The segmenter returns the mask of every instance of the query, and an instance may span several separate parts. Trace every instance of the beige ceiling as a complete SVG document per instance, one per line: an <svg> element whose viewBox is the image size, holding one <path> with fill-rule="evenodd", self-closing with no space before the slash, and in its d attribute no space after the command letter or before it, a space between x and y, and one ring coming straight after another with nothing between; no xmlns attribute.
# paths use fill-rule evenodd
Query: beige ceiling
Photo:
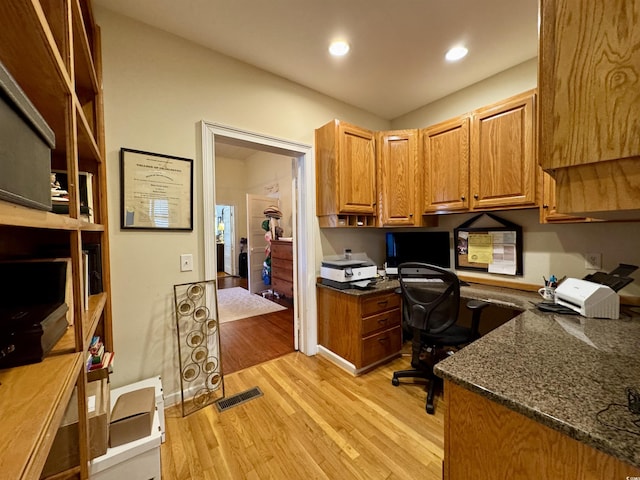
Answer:
<svg viewBox="0 0 640 480"><path fill-rule="evenodd" d="M94 4L136 19L250 64L390 120L536 56L537 46L538 0L94 0ZM331 58L327 52L328 42L336 37L346 38L351 45L350 55L340 59ZM460 42L465 43L471 52L462 62L451 64L443 60L447 49Z"/></svg>

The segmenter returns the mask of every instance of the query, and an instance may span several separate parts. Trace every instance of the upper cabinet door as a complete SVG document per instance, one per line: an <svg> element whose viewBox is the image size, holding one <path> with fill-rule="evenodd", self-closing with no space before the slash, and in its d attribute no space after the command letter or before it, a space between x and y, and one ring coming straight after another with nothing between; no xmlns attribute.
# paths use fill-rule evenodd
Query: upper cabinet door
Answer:
<svg viewBox="0 0 640 480"><path fill-rule="evenodd" d="M535 156L534 136L535 132L534 112L535 104L535 91L530 91L497 104L474 111L471 132L471 209L502 208L519 208L536 206L536 189L538 167Z"/></svg>
<svg viewBox="0 0 640 480"><path fill-rule="evenodd" d="M541 0L540 5L540 37L538 75L538 85L540 100L539 132L540 165L555 177L558 208L563 212L616 220L637 220L640 216L640 188L637 180L640 176L640 26L640 0Z"/></svg>
<svg viewBox="0 0 640 480"><path fill-rule="evenodd" d="M316 184L316 212L318 216L327 218L341 214L349 214L368 215L374 218L376 213L375 154L375 136L373 132L338 120L334 120L315 130Z"/></svg>
<svg viewBox="0 0 640 480"><path fill-rule="evenodd" d="M340 122L339 131L338 179L339 191L339 207L340 213L353 213L374 214L376 210L375 157L375 138L373 132Z"/></svg>
<svg viewBox="0 0 640 480"><path fill-rule="evenodd" d="M468 116L462 116L421 130L420 134L422 150L421 162L421 169L423 173L423 188L419 195L423 208L423 213L431 213L467 210L469 206L468 192L469 188L469 139L470 121Z"/></svg>
<svg viewBox="0 0 640 480"><path fill-rule="evenodd" d="M384 226L412 226L416 224L416 218L420 218L416 209L416 187L419 183L418 158L418 130L412 129L394 131L380 132L377 139L378 155L378 174L379 196L378 202L380 218L380 224Z"/></svg>
<svg viewBox="0 0 640 480"><path fill-rule="evenodd" d="M541 6L539 73L540 117L540 147L541 165L545 170L590 163L640 156L640 29L637 22L640 17L640 0L543 0Z"/></svg>

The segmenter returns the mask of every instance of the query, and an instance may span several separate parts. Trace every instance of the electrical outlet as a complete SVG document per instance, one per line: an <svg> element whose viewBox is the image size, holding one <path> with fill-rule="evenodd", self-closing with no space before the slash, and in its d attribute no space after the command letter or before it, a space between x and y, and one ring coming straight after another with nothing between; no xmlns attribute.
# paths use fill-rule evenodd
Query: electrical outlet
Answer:
<svg viewBox="0 0 640 480"><path fill-rule="evenodd" d="M601 270L602 266L602 253L585 253L585 268L588 270Z"/></svg>
<svg viewBox="0 0 640 480"><path fill-rule="evenodd" d="M184 254L180 255L180 270L181 272L192 271L193 269L193 255L191 254Z"/></svg>

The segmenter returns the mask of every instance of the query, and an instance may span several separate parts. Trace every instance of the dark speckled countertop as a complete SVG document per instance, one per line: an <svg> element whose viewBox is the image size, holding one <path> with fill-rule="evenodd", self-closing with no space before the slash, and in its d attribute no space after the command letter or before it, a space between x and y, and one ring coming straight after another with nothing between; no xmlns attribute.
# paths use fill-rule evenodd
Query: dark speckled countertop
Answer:
<svg viewBox="0 0 640 480"><path fill-rule="evenodd" d="M530 304L531 294L524 292L520 302L517 291L512 290L497 298L508 302L519 303L527 310L437 365L435 369L438 375L634 466L640 467L640 414L634 414L629 410L626 390L629 386L640 392L640 314L624 315L619 320L590 319L575 315L561 315L540 312ZM491 290L479 290L470 288L465 297L492 297Z"/></svg>
<svg viewBox="0 0 640 480"><path fill-rule="evenodd" d="M590 319L575 315L562 315L540 312L532 305L542 300L537 293L472 284L461 288L462 298L490 300L496 305L520 311L519 315L435 366L435 371L440 376L630 464L640 468L640 415L629 411L626 388L630 387L640 392L640 313L622 313L620 320ZM397 280L384 280L367 290L347 289L342 292L352 295L362 295L396 289L399 285Z"/></svg>

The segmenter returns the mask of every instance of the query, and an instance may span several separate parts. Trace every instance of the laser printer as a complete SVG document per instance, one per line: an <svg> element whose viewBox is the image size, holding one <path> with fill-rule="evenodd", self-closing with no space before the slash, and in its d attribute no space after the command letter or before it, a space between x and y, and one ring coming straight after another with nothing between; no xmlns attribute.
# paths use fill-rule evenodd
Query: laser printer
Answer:
<svg viewBox="0 0 640 480"><path fill-rule="evenodd" d="M321 279L323 284L343 289L363 286L369 283L367 280L375 278L377 274L377 265L363 253L354 253L349 259L342 256L327 256L322 261L320 272Z"/></svg>
<svg viewBox="0 0 640 480"><path fill-rule="evenodd" d="M619 319L620 300L618 295L613 289L608 286L586 280L571 278L567 278L555 289L555 303L568 308L576 312L585 317L593 318Z"/></svg>

